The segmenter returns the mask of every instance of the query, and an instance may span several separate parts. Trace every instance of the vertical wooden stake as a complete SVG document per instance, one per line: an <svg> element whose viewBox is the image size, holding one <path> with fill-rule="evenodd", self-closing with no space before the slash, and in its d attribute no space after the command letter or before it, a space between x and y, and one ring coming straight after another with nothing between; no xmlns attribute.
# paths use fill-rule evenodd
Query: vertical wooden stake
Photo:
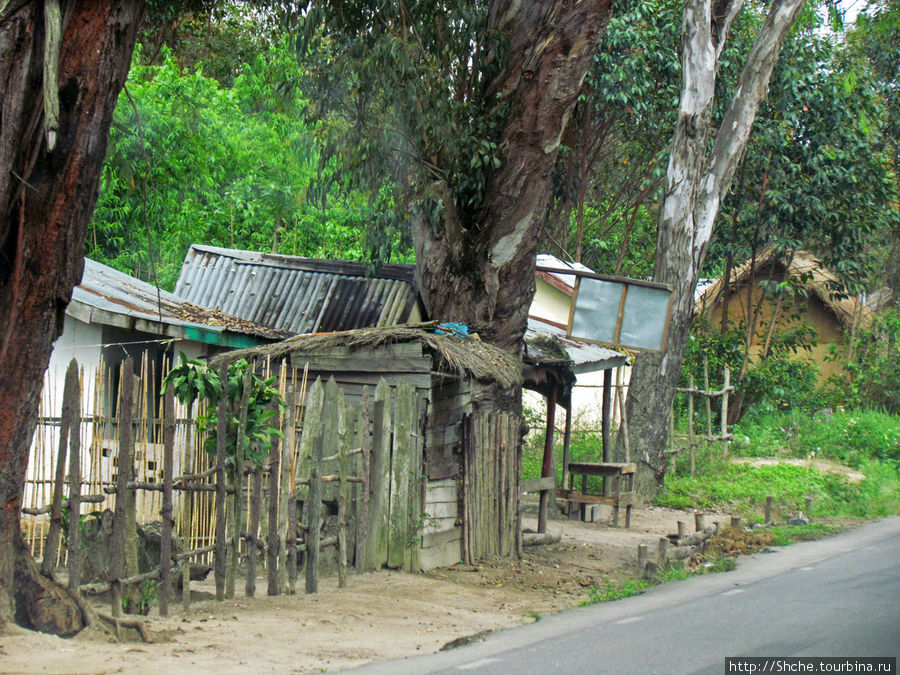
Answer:
<svg viewBox="0 0 900 675"><path fill-rule="evenodd" d="M307 594L318 593L318 572L320 541L320 532L322 516L322 488L321 475L323 451L323 439L321 427L316 432L312 445L310 481L307 503L307 527L305 536L306 548L306 580L305 589Z"/></svg>
<svg viewBox="0 0 900 675"><path fill-rule="evenodd" d="M247 544L247 565L245 591L246 597L254 597L256 588L256 565L258 552L259 526L262 496L262 483L263 477L261 468L257 467L252 474L251 498L248 531L246 540Z"/></svg>
<svg viewBox="0 0 900 675"><path fill-rule="evenodd" d="M648 553L648 546L645 544L638 544L637 566L638 578L644 578Z"/></svg>
<svg viewBox="0 0 900 675"><path fill-rule="evenodd" d="M279 593L288 591L288 563L291 547L295 545L296 531L296 521L294 518L294 530L289 530L289 515L296 512L292 505L297 503L291 487L295 478L293 472L295 468L293 458L296 441L296 420L295 416L296 406L294 384L288 384L286 391L286 409L284 421L284 441L281 445L279 487L278 530L277 534L278 548L277 586ZM294 593L293 585L289 592Z"/></svg>
<svg viewBox="0 0 900 675"><path fill-rule="evenodd" d="M269 454L269 464L267 504L267 547L266 551L267 595L274 596L279 594L278 573L278 565L281 549L281 541L279 537L278 504L279 500L282 454L282 445L277 435L272 441ZM279 428L279 420L277 415L273 420L273 426ZM286 368L286 364L282 364L282 369ZM274 410L278 411L277 404Z"/></svg>
<svg viewBox="0 0 900 675"><path fill-rule="evenodd" d="M695 477L696 455L696 449L694 439L694 396L693 391L689 394L688 401L688 435L690 466L690 476ZM695 383L693 375L689 375L689 387L691 390L695 389Z"/></svg>
<svg viewBox="0 0 900 675"><path fill-rule="evenodd" d="M545 434L545 442L541 478L551 477L554 473L553 450L554 443L555 413L557 402L557 389L553 386L547 399L547 410ZM549 499L549 490L541 490L540 494L538 524L538 533L546 533Z"/></svg>
<svg viewBox="0 0 900 675"><path fill-rule="evenodd" d="M619 368L618 378L619 382L617 389L617 395L619 399L620 415L621 415L620 422L621 427L620 432L623 436L623 445L625 454L623 461L629 464L631 460L630 451L630 441L628 429L626 405L624 390L625 389L624 380L624 368Z"/></svg>
<svg viewBox="0 0 900 675"><path fill-rule="evenodd" d="M218 402L217 411L216 464L216 494L215 503L216 515L215 538L215 575L216 597L217 601L223 601L225 597L225 590L227 571L226 550L226 446L228 417L229 419L227 390L228 374L228 366L223 364L220 368L219 375L223 390Z"/></svg>
<svg viewBox="0 0 900 675"><path fill-rule="evenodd" d="M118 580L137 574L137 541L134 496L127 484L133 480L134 454L133 421L134 405L134 374L132 357L128 357L122 364L119 421L119 453L117 471L117 489L114 531L119 562L117 572L113 576ZM135 588L123 588L120 584L120 595L126 611L131 612L139 602L139 591Z"/></svg>
<svg viewBox="0 0 900 675"><path fill-rule="evenodd" d="M76 393L73 407L75 414L69 425L69 505L68 568L69 576L68 585L71 592L78 596L79 592L82 556L80 540L81 482L82 484L80 423L81 417L81 391L76 377ZM77 365L74 358L71 363Z"/></svg>
<svg viewBox="0 0 900 675"><path fill-rule="evenodd" d="M728 425L727 421L728 415L728 400L729 396L728 391L730 387L730 370L726 364L724 371L724 379L721 409L721 420L722 454L723 458L727 458L729 453L729 442L727 438L728 430Z"/></svg>
<svg viewBox="0 0 900 675"><path fill-rule="evenodd" d="M772 518L773 502L774 501L772 496L767 496L765 501L764 522L767 525L773 522Z"/></svg>
<svg viewBox="0 0 900 675"><path fill-rule="evenodd" d="M369 389L367 385L363 390L363 395L359 421L358 437L361 450L361 476L360 499L357 509L356 568L363 571L368 570L369 550L371 545L369 539L369 511L372 440L370 432Z"/></svg>
<svg viewBox="0 0 900 675"><path fill-rule="evenodd" d="M185 558L182 563L182 611L183 615L187 615L190 610L191 595L190 586L191 583L190 574L191 563L189 558Z"/></svg>
<svg viewBox="0 0 900 675"><path fill-rule="evenodd" d="M669 540L665 537L661 537L658 542L657 565L660 572L666 569L668 562L668 552Z"/></svg>
<svg viewBox="0 0 900 675"><path fill-rule="evenodd" d="M338 504L338 586L343 589L347 584L347 540L346 531L347 525L346 502L347 498L346 465L346 458L345 454L348 449L348 433L345 415L347 411L341 410L339 414L338 475L339 479L337 500ZM340 406L343 410L343 396L339 400L341 401Z"/></svg>
<svg viewBox="0 0 900 675"><path fill-rule="evenodd" d="M248 364L242 379L242 393L240 402L238 427L236 437L233 471L233 480L234 492L232 500L233 510L230 554L226 574L225 596L229 599L234 598L236 577L240 559L241 542L244 531L243 489L244 483L244 450L249 402L253 371L253 364Z"/></svg>
<svg viewBox="0 0 900 675"><path fill-rule="evenodd" d="M709 394L710 387L708 357L704 355L703 363L704 381L704 399L706 418L706 447L708 448L712 432L711 401Z"/></svg>
<svg viewBox="0 0 900 675"><path fill-rule="evenodd" d="M166 388L164 401L163 428L164 449L163 462L163 498L161 514L162 526L160 549L160 575L159 610L160 616L168 616L169 601L171 593L171 581L170 577L171 557L172 531L174 523L173 512L173 467L174 457L175 423L174 389L171 381Z"/></svg>
<svg viewBox="0 0 900 675"><path fill-rule="evenodd" d="M704 530L706 526L706 515L699 513L695 513L695 528L697 532Z"/></svg>
<svg viewBox="0 0 900 675"><path fill-rule="evenodd" d="M41 573L49 577L55 571L62 527L62 506L65 478L67 448L72 427L78 424L80 409L78 405L78 370L76 362L73 358L68 367L65 379L56 466L50 515L50 526L41 566Z"/></svg>

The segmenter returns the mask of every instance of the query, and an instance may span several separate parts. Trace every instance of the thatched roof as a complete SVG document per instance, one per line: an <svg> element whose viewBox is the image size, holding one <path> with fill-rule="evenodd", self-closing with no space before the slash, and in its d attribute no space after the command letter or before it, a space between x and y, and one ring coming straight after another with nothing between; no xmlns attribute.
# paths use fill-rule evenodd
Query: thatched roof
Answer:
<svg viewBox="0 0 900 675"><path fill-rule="evenodd" d="M793 276L809 275L809 279L806 283L806 289L819 298L844 326L849 328L855 321L864 324L871 318L871 310L866 307L856 298L847 296L838 290L842 286L838 276L824 266L821 261L809 252L797 250L790 261L789 273ZM732 270L730 282L732 288L750 282L751 269L756 275L770 272L774 266L783 274L787 261L785 256L776 251L775 247L769 245L756 258L752 265L750 260ZM706 288L695 304L695 311L699 316L710 312L719 300L725 280L721 277Z"/></svg>
<svg viewBox="0 0 900 675"><path fill-rule="evenodd" d="M439 361L438 367L485 382L496 382L505 387L521 386L522 382L522 363L518 358L473 336L465 339L432 332L433 324L368 328L336 332L300 335L276 343L222 353L210 359L210 365L217 368L240 359L281 358L296 353L308 353L334 347L345 347L351 349L407 342L421 342Z"/></svg>

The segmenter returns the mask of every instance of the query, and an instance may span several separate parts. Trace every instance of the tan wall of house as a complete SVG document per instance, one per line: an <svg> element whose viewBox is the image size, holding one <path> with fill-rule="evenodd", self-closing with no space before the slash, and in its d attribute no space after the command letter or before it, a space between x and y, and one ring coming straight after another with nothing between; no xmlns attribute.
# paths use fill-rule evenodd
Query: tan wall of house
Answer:
<svg viewBox="0 0 900 675"><path fill-rule="evenodd" d="M810 324L817 331L816 343L809 351L803 350L798 352L796 358L815 364L820 369L819 384L823 384L826 379L842 370L840 365L826 359L831 349L830 345L843 343L845 339L843 328L838 319L817 296L811 295L807 298L794 298L789 302L783 302L779 308L776 301L770 298L763 299L757 328L751 348L751 355L756 359L761 351L777 309L775 331L782 331L803 322ZM731 325L742 325L747 315L747 288L742 288L737 294L732 296L728 308L728 318ZM717 303L709 314L713 328L717 330L721 324L722 310L721 303ZM752 307L756 307L760 303L762 292L756 287L753 291Z"/></svg>

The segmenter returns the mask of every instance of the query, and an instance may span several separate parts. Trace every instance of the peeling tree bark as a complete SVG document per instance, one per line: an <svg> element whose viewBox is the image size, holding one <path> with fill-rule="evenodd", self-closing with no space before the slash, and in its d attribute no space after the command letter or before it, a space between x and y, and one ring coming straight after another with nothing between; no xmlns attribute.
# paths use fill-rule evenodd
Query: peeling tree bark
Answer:
<svg viewBox="0 0 900 675"><path fill-rule="evenodd" d="M718 59L727 38L728 28L744 0L687 0L683 17L682 48L683 81L679 114L666 177L666 188L659 218L654 280L673 286L673 309L668 333L667 352L661 355L640 354L633 369L627 405L631 443L639 462L637 489L645 496L652 496L662 483L666 468L665 446L672 401L677 385L693 312L693 294L722 201L728 191L784 39L802 9L803 0L775 0L749 54L731 102L717 133L712 150L707 152Z"/></svg>
<svg viewBox="0 0 900 675"><path fill-rule="evenodd" d="M77 604L53 581L41 576L23 543L19 523L23 485L42 385L52 346L62 330L64 311L83 269L83 242L96 199L112 113L126 77L144 5L140 0L81 2L74 0L46 3L60 8L61 33L55 83L59 104L58 121L44 119L45 3L14 0L0 5L0 203L0 552L0 623L11 619L24 626L65 636L82 629L86 620ZM47 146L55 138L55 148Z"/></svg>
<svg viewBox="0 0 900 675"><path fill-rule="evenodd" d="M446 205L439 223L420 212L414 216L413 227L419 285L430 317L466 323L478 331L483 339L511 351L519 352L527 324L527 314L535 287L534 276L535 258L560 141L609 15L609 1L534 0L524 3L513 0L500 0L491 6L490 27L508 36L508 65L488 89L487 96L498 96L510 108L499 148L502 165L492 173L481 205L476 209L475 227L462 230L455 205Z"/></svg>

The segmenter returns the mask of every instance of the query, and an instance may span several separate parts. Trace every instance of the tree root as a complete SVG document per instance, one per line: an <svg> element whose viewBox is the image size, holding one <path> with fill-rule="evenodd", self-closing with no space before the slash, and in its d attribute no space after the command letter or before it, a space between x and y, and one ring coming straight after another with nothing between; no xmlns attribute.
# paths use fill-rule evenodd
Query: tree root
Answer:
<svg viewBox="0 0 900 675"><path fill-rule="evenodd" d="M82 613L86 627L98 630L105 635L118 641L122 641L122 633L121 628L129 628L135 630L143 642L148 643L156 642L152 633L142 620L135 618L126 618L114 617L97 611L81 596L66 589Z"/></svg>

